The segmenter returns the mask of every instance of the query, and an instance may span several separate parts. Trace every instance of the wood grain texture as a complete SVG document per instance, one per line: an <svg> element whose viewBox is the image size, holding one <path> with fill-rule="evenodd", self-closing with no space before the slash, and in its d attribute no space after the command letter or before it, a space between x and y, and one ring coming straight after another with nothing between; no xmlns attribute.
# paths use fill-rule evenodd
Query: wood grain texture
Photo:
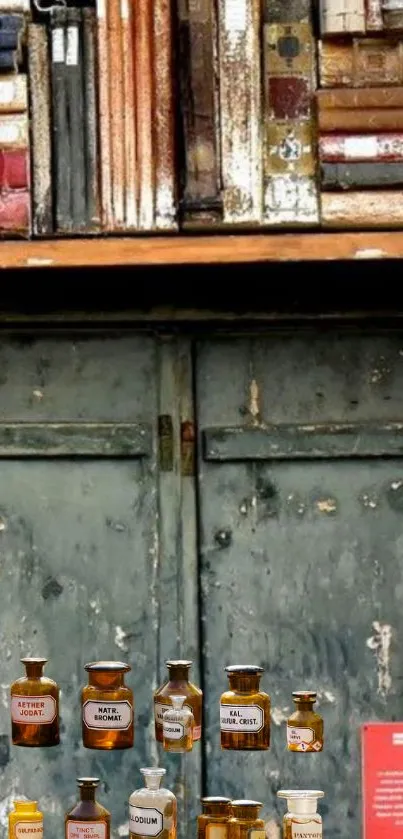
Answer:
<svg viewBox="0 0 403 839"><path fill-rule="evenodd" d="M121 0L120 4L121 10L122 42L122 65L124 108L124 160L125 164L124 191L124 199L125 229L129 230L137 228L137 171L136 148L136 118L134 64L134 12L133 5L126 0Z"/></svg>
<svg viewBox="0 0 403 839"><path fill-rule="evenodd" d="M120 0L108 0L107 5L109 65L110 127L111 135L111 157L110 164L111 168L112 188L113 229L123 230L125 226L125 155L124 147L125 133L123 73L123 44Z"/></svg>
<svg viewBox="0 0 403 839"><path fill-rule="evenodd" d="M48 34L45 26L38 24L30 24L28 28L28 63L30 80L31 130L32 139L31 150L32 174L32 218L33 232L37 235L45 235L53 232L53 210L51 164L51 104L50 67L48 57Z"/></svg>
<svg viewBox="0 0 403 839"><path fill-rule="evenodd" d="M107 20L105 0L96 0L97 28L97 67L98 89L99 145L100 182L101 202L101 223L103 230L108 231L113 229L112 198L111 153L110 110L109 81L109 60Z"/></svg>
<svg viewBox="0 0 403 839"><path fill-rule="evenodd" d="M393 190L385 191L377 189L370 191L361 190L345 192L322 192L321 197L322 215L322 224L326 227L351 228L357 229L370 227L377 228L403 228L403 190Z"/></svg>
<svg viewBox="0 0 403 839"><path fill-rule="evenodd" d="M173 91L174 79L172 25L172 7L171 0L154 0L153 19L154 24L153 37L155 46L153 59L154 89L153 117L155 146L155 228L162 230L173 230L176 226L176 177L174 100Z"/></svg>
<svg viewBox="0 0 403 839"><path fill-rule="evenodd" d="M153 58L153 0L132 0L135 16L135 48L136 110L139 188L139 205L138 214L139 230L150 230L154 229L155 213L154 201L155 169L153 134L153 113L154 91Z"/></svg>

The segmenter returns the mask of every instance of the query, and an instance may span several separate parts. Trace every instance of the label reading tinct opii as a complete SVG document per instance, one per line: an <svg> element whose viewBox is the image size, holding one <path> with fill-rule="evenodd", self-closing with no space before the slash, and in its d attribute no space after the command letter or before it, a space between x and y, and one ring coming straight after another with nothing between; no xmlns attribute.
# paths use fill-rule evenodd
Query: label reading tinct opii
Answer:
<svg viewBox="0 0 403 839"><path fill-rule="evenodd" d="M176 722L169 722L163 721L163 734L166 739L173 740L180 740L185 736L185 732L183 724Z"/></svg>
<svg viewBox="0 0 403 839"><path fill-rule="evenodd" d="M305 823L297 823L293 821L291 827L291 835L292 839L322 839L322 825L318 823L313 821Z"/></svg>
<svg viewBox="0 0 403 839"><path fill-rule="evenodd" d="M257 733L264 727L264 712L262 708L256 705L228 705L222 704L220 707L220 725L221 731L229 731L247 733Z"/></svg>
<svg viewBox="0 0 403 839"><path fill-rule="evenodd" d="M90 700L84 703L83 710L83 719L86 726L91 729L128 729L132 720L132 707L128 701L117 701L109 704L103 701L97 702Z"/></svg>
<svg viewBox="0 0 403 839"><path fill-rule="evenodd" d="M66 825L66 839L106 839L107 832L106 829L106 823L103 821L68 821Z"/></svg>
<svg viewBox="0 0 403 839"><path fill-rule="evenodd" d="M130 805L129 809L130 813L130 818L129 829L131 834L154 837L158 836L163 831L163 814L158 810L154 808L150 808L138 807L134 805Z"/></svg>
<svg viewBox="0 0 403 839"><path fill-rule="evenodd" d="M39 821L33 822L24 821L22 822L17 822L14 827L14 833L15 839L43 839L43 822Z"/></svg>
<svg viewBox="0 0 403 839"><path fill-rule="evenodd" d="M12 722L20 724L22 723L33 724L49 724L53 722L57 714L57 709L56 700L51 696L48 695L44 696L13 696L11 702L11 712Z"/></svg>

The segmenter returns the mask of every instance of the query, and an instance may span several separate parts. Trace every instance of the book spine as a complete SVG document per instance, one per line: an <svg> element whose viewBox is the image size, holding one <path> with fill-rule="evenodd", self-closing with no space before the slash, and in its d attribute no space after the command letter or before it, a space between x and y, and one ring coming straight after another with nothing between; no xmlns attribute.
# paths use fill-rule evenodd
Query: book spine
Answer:
<svg viewBox="0 0 403 839"><path fill-rule="evenodd" d="M384 187L403 186L403 165L399 162L375 162L333 163L323 162L320 167L321 173L321 188L327 190Z"/></svg>
<svg viewBox="0 0 403 839"><path fill-rule="evenodd" d="M31 9L30 0L0 0L0 13L4 11L9 14L30 15Z"/></svg>
<svg viewBox="0 0 403 839"><path fill-rule="evenodd" d="M108 0L107 8L108 14L109 84L110 114L111 146L112 192L113 223L114 229L123 230L125 226L125 123L124 113L125 107L123 93L123 70L122 29L120 0Z"/></svg>
<svg viewBox="0 0 403 839"><path fill-rule="evenodd" d="M13 150L0 150L0 191L8 190L29 189L30 185L30 176L29 153L28 149L15 149Z"/></svg>
<svg viewBox="0 0 403 839"><path fill-rule="evenodd" d="M0 77L0 113L16 113L26 111L28 106L27 83L27 78L26 74L5 74Z"/></svg>
<svg viewBox="0 0 403 839"><path fill-rule="evenodd" d="M265 22L264 35L265 106L264 111L264 210L263 221L268 224L315 224L319 222L319 211L316 179L315 142L315 124L313 111L315 83L315 46L309 12L301 2L299 14L306 14L305 20L284 21L285 11L281 11L281 23ZM270 0L267 0L266 21L270 12Z"/></svg>
<svg viewBox="0 0 403 839"><path fill-rule="evenodd" d="M214 0L181 0L178 5L179 25L179 66L181 115L184 153L184 164L181 176L181 211L184 222L194 222L201 225L212 224L222 220L223 214L221 175L219 108L216 86L218 53L216 12Z"/></svg>
<svg viewBox="0 0 403 839"><path fill-rule="evenodd" d="M56 223L56 231L67 232L71 230L72 222L70 212L71 196L70 143L67 110L66 71L66 22L67 18L65 9L55 7L51 14L51 52L52 106L52 134L53 180Z"/></svg>
<svg viewBox="0 0 403 839"><path fill-rule="evenodd" d="M335 42L323 40L319 42L319 53L320 87L379 87L403 84L403 41L399 39L388 40L377 38L367 39L354 39L350 42Z"/></svg>
<svg viewBox="0 0 403 839"><path fill-rule="evenodd" d="M155 47L154 52L154 90L155 172L155 225L157 229L164 229L173 230L176 226L176 205L174 107L173 90L173 56L171 6L170 0L154 0L154 31L153 35Z"/></svg>
<svg viewBox="0 0 403 839"><path fill-rule="evenodd" d="M377 31L381 31L384 27L382 12L382 0L366 0L366 6L365 10L366 14L366 29L368 32Z"/></svg>
<svg viewBox="0 0 403 839"><path fill-rule="evenodd" d="M67 8L66 77L67 107L69 133L71 190L70 195L70 212L73 230L77 232L84 230L86 226L86 179L84 149L84 85L82 47L82 21L81 10L77 8Z"/></svg>
<svg viewBox="0 0 403 839"><path fill-rule="evenodd" d="M51 149L50 72L48 52L48 38L45 26L38 24L30 24L28 30L28 61L30 84L31 126L32 141L31 146L32 174L32 221L34 235L45 235L53 232L52 178L51 159Z"/></svg>
<svg viewBox="0 0 403 839"><path fill-rule="evenodd" d="M388 109L347 109L321 110L318 114L318 123L320 132L337 132L341 131L350 132L374 133L384 131L399 131L403 130L403 110L397 109Z"/></svg>
<svg viewBox="0 0 403 839"><path fill-rule="evenodd" d="M325 228L348 228L352 229L373 228L403 228L403 190L378 190L362 190L342 192L321 192L322 223Z"/></svg>
<svg viewBox="0 0 403 839"><path fill-rule="evenodd" d="M137 0L136 4L135 51L136 109L138 160L139 192L139 230L150 230L154 228L155 211L154 202L155 169L152 126L154 93L153 86L153 0Z"/></svg>
<svg viewBox="0 0 403 839"><path fill-rule="evenodd" d="M372 135L322 134L319 138L318 143L320 160L326 162L338 162L349 161L353 162L368 161L403 161L403 133L386 133L378 135Z"/></svg>
<svg viewBox="0 0 403 839"><path fill-rule="evenodd" d="M322 36L352 34L361 34L365 33L365 0L320 0L320 28Z"/></svg>
<svg viewBox="0 0 403 839"><path fill-rule="evenodd" d="M27 112L23 114L4 114L0 115L0 147L4 149L21 148L27 148L29 144L29 125Z"/></svg>
<svg viewBox="0 0 403 839"><path fill-rule="evenodd" d="M383 21L385 30L403 30L403 4L402 0L382 0Z"/></svg>
<svg viewBox="0 0 403 839"><path fill-rule="evenodd" d="M97 68L99 139L100 179L101 205L101 224L104 231L111 231L113 227L112 204L111 152L110 116L109 79L110 70L109 65L108 36L107 23L106 0L96 0L98 61Z"/></svg>
<svg viewBox="0 0 403 839"><path fill-rule="evenodd" d="M134 25L132 4L126 0L121 0L122 48L122 56L123 66L122 70L123 80L123 91L125 107L124 118L125 180L124 194L125 208L125 225L127 229L137 229L137 168L135 96L134 66L133 62L134 50Z"/></svg>
<svg viewBox="0 0 403 839"><path fill-rule="evenodd" d="M28 237L30 232L30 218L31 198L29 190L17 190L8 192L0 193L0 235L8 235L12 234L21 236Z"/></svg>
<svg viewBox="0 0 403 839"><path fill-rule="evenodd" d="M224 222L231 224L256 224L262 221L263 197L260 129L262 112L261 99L260 36L261 21L259 0L219 0L219 36L222 169L224 196Z"/></svg>
<svg viewBox="0 0 403 839"><path fill-rule="evenodd" d="M96 22L95 11L90 8L83 8L83 43L84 97L84 129L86 189L86 228L91 231L100 230L101 218L99 179L98 134L98 120L96 78L97 73L96 56Z"/></svg>
<svg viewBox="0 0 403 839"><path fill-rule="evenodd" d="M381 87L377 88L342 88L317 91L316 95L319 110L335 109L339 108L346 109L372 108L381 109L403 108L403 87Z"/></svg>

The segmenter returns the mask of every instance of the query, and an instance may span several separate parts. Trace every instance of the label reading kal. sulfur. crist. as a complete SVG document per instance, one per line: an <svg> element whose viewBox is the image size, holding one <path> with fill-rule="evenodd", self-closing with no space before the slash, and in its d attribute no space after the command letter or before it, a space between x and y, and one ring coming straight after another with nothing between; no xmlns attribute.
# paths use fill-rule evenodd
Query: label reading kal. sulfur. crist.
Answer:
<svg viewBox="0 0 403 839"><path fill-rule="evenodd" d="M131 834L142 836L156 837L163 831L163 814L155 808L139 807L134 805L130 805L129 810L129 830Z"/></svg>
<svg viewBox="0 0 403 839"><path fill-rule="evenodd" d="M15 823L11 836L16 839L43 839L43 822L37 822L22 821Z"/></svg>
<svg viewBox="0 0 403 839"><path fill-rule="evenodd" d="M234 705L220 704L220 729L225 732L229 731L247 733L247 732L254 733L261 731L264 726L264 711L259 705Z"/></svg>
<svg viewBox="0 0 403 839"><path fill-rule="evenodd" d="M105 821L67 821L66 826L66 839L106 839L107 835L107 826Z"/></svg>
<svg viewBox="0 0 403 839"><path fill-rule="evenodd" d="M57 714L57 706L55 698L49 695L41 696L21 696L17 695L12 697L11 702L11 714L12 722L20 724L22 723L33 724L49 724L53 722Z"/></svg>
<svg viewBox="0 0 403 839"><path fill-rule="evenodd" d="M127 701L117 701L112 703L100 702L89 700L84 703L83 708L83 720L88 729L119 729L124 730L128 728L131 724L133 716L133 710L131 704Z"/></svg>
<svg viewBox="0 0 403 839"><path fill-rule="evenodd" d="M312 821L305 823L298 823L293 820L291 827L291 835L292 839L322 839L322 824Z"/></svg>

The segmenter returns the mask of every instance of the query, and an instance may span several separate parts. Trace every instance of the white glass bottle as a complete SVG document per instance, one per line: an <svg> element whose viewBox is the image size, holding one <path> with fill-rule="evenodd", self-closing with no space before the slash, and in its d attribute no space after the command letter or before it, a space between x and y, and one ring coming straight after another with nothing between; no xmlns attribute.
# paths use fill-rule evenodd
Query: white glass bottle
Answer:
<svg viewBox="0 0 403 839"><path fill-rule="evenodd" d="M317 805L318 799L324 797L324 792L317 790L281 790L277 792L278 797L287 799L287 808L288 812L284 815L283 822L283 839L322 839L322 819L320 815L317 811Z"/></svg>
<svg viewBox="0 0 403 839"><path fill-rule="evenodd" d="M180 753L191 751L193 746L193 729L195 722L192 711L187 707L182 707L187 697L183 695L171 695L172 707L165 711L163 715L163 746L166 751Z"/></svg>
<svg viewBox="0 0 403 839"><path fill-rule="evenodd" d="M141 768L145 783L145 787L133 792L129 799L129 829L131 839L147 839L147 837L158 837L158 839L176 839L177 825L177 800L171 791L160 787L161 781L166 772L164 768Z"/></svg>

